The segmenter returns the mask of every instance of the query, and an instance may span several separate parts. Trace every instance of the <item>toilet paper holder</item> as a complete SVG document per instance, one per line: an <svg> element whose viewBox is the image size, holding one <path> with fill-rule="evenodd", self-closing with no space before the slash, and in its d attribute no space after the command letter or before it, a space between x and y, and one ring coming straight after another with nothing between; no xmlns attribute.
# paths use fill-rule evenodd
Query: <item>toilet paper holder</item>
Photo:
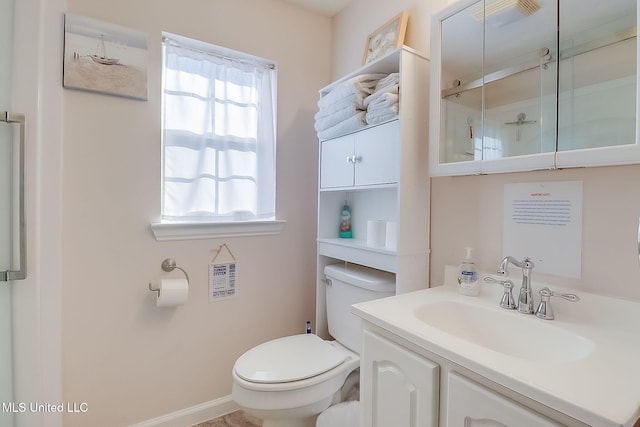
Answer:
<svg viewBox="0 0 640 427"><path fill-rule="evenodd" d="M162 261L161 266L162 270L166 272L171 272L175 269L182 271L186 278L188 284L189 282L189 277L186 271L177 265L175 260L171 258L167 258ZM154 288L150 282L149 284L149 290L155 292L159 295L160 289L158 288Z"/></svg>

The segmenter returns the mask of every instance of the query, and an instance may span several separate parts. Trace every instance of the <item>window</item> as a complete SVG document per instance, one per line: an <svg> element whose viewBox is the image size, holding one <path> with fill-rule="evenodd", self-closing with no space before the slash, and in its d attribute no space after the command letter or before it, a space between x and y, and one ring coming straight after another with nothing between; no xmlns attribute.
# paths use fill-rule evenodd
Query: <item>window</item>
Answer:
<svg viewBox="0 0 640 427"><path fill-rule="evenodd" d="M178 36L165 34L163 38L162 139L162 223L220 223L275 220L276 69L273 63L260 58Z"/></svg>

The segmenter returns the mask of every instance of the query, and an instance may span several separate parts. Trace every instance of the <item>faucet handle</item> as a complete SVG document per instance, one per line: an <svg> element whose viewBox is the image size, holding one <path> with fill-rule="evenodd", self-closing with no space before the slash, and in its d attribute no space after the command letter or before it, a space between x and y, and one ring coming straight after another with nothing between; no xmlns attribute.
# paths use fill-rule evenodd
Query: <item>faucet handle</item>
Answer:
<svg viewBox="0 0 640 427"><path fill-rule="evenodd" d="M504 293L501 299L500 303L500 307L507 309L516 309L516 304L512 292L514 284L511 280L498 280L490 276L486 276L483 280L487 283L501 284L504 288Z"/></svg>
<svg viewBox="0 0 640 427"><path fill-rule="evenodd" d="M541 319L550 320L554 319L554 316L550 300L551 297L559 297L571 302L576 302L581 300L577 295L573 294L565 294L557 293L552 291L547 287L543 287L540 291L541 300L539 304L535 313L536 316Z"/></svg>

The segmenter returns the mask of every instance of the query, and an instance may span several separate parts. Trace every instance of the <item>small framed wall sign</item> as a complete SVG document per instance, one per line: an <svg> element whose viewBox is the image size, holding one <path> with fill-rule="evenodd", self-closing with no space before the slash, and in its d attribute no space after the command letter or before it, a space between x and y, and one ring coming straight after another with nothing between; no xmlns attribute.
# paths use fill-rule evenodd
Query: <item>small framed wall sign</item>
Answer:
<svg viewBox="0 0 640 427"><path fill-rule="evenodd" d="M212 302L231 298L236 296L237 264L237 260L226 244L222 244L218 249L216 255L209 264L209 302ZM224 254L220 255L225 249Z"/></svg>

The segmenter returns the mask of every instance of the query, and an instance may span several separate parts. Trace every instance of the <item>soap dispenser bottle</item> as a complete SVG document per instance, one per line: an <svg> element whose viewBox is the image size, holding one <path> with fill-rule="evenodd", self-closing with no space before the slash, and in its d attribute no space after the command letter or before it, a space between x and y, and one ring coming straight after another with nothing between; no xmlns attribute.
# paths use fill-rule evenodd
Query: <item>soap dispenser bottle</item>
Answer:
<svg viewBox="0 0 640 427"><path fill-rule="evenodd" d="M341 210L340 218L339 237L342 238L352 238L351 219L351 209L348 204L346 199Z"/></svg>
<svg viewBox="0 0 640 427"><path fill-rule="evenodd" d="M464 295L473 296L479 295L480 291L480 284L478 278L478 273L471 254L473 248L465 247L466 255L462 262L458 268L458 277L457 277L459 288L459 292Z"/></svg>

